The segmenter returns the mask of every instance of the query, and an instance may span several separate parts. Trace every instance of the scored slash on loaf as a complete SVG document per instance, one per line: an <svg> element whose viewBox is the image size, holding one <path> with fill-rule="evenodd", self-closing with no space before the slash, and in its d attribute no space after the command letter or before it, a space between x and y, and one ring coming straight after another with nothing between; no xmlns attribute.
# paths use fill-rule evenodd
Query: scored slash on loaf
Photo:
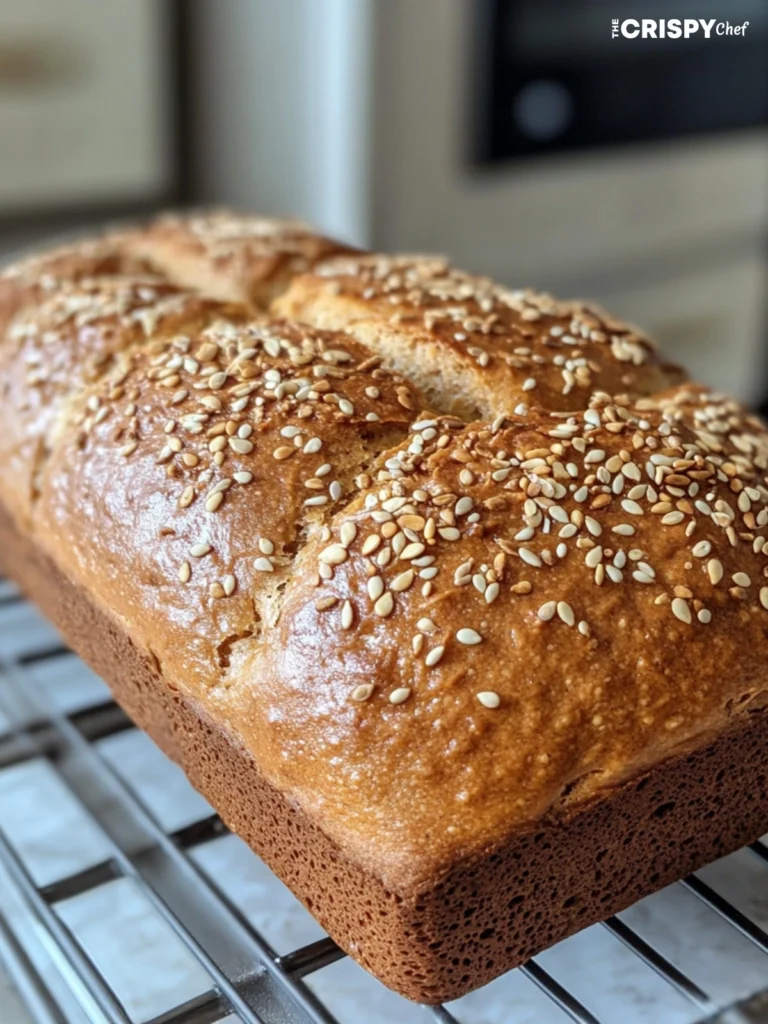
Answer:
<svg viewBox="0 0 768 1024"><path fill-rule="evenodd" d="M762 424L731 399L685 381L640 332L592 306L496 285L430 257L392 257L355 252L296 223L219 212L170 216L30 258L0 273L0 564L41 604L71 644L104 676L129 714L181 765L230 826L264 857L345 949L396 991L428 1003L453 999L573 932L761 834L768 813L765 661L768 630L768 436Z"/></svg>

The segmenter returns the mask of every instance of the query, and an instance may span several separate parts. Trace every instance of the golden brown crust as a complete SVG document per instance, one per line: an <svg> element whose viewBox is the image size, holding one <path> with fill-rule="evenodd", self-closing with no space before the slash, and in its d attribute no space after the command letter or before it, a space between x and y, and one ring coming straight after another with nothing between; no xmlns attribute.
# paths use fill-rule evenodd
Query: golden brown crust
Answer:
<svg viewBox="0 0 768 1024"><path fill-rule="evenodd" d="M350 330L359 340L381 352L396 369L413 374L435 407L468 418L492 418L498 414L537 405L562 410L584 409L593 390L641 396L659 391L682 379L681 371L661 362L652 343L636 329L581 301L563 302L530 290L513 290L453 268L442 258L356 254L323 262L312 273L299 277L272 308L279 315L296 318L324 327ZM432 379L432 390L422 378Z"/></svg>
<svg viewBox="0 0 768 1024"><path fill-rule="evenodd" d="M268 780L235 728L171 686L158 661L134 643L113 616L59 570L26 533L19 532L0 504L0 570L20 581L69 642L110 685L120 704L185 771L230 827L254 849L304 903L343 948L388 985L408 998L431 1004L455 999L585 926L624 909L642 897L759 837L764 832L768 801L764 767L768 756L768 728L764 712L750 715L693 754L673 757L574 813L539 822L535 831L518 834L505 844L460 861L419 891L406 895L394 892L343 850L299 806Z"/></svg>
<svg viewBox="0 0 768 1024"><path fill-rule="evenodd" d="M686 392L641 410L597 396L587 411L567 416L539 411L504 422L450 430L436 420L418 423L408 448L386 462L392 478L366 490L333 520L329 537L311 537L284 594L276 641L253 653L265 683L240 711L252 734L269 737L263 757L279 771L272 777L318 814L326 829L392 886L408 889L474 850L496 842L550 813L591 799L671 753L693 749L749 709L765 693L764 670L768 624L768 433L731 403L733 420L701 395L692 418ZM349 606L352 628L342 631L336 616L323 610L329 599ZM345 753L330 779L322 771L341 743ZM283 709L279 723L266 729L270 707Z"/></svg>
<svg viewBox="0 0 768 1024"><path fill-rule="evenodd" d="M35 305L26 305L11 319L0 347L0 385L5 425L0 434L0 485L23 522L28 520L39 488L39 476L49 452L60 421L70 401L78 397L85 386L105 376L120 353L166 332L172 334L182 327L210 321L222 308L192 295L185 295L157 277L84 277L80 281L61 283Z"/></svg>
<svg viewBox="0 0 768 1024"><path fill-rule="evenodd" d="M18 273L6 292L12 310L0 347L0 530L19 541L2 553L6 567L50 610L75 645L111 682L120 700L176 758L226 818L288 880L345 949L402 993L427 1000L454 998L573 930L757 833L754 804L736 804L735 786L754 780L765 741L763 680L768 625L768 436L765 427L731 400L692 385L672 388L668 371L636 331L577 305L510 291L423 263L380 270L381 257L356 262L359 281L336 263L301 278L275 307L314 321L314 327L250 313L250 304L262 300L298 268L284 253L257 272L262 299L226 306L199 293L242 295L246 276L259 264L227 227L225 252L209 253L185 221L138 230L135 237L169 230L176 255L150 258L163 277L138 277L121 262L60 264L49 286ZM422 412L421 384L440 408L498 412L492 423ZM183 291L177 246L191 244L201 291ZM708 824L696 831L690 818L707 793ZM733 817L717 802L718 779L724 771ZM693 785L678 814L654 811L680 801L678 785ZM627 829L626 848L606 848L611 829ZM749 743L751 753L742 766L731 765L736 742ZM389 294L368 293L371 272ZM455 338L457 318L470 338Z"/></svg>
<svg viewBox="0 0 768 1024"><path fill-rule="evenodd" d="M4 333L13 317L24 307L42 302L63 285L86 278L107 275L147 275L150 271L147 263L125 251L126 236L118 231L74 242L32 253L0 269L0 336Z"/></svg>
<svg viewBox="0 0 768 1024"><path fill-rule="evenodd" d="M161 273L181 286L191 288L222 301L240 301L262 310L285 288L292 276L312 268L317 261L339 253L352 251L350 247L318 234L302 221L256 216L239 215L227 210L161 216L126 239L125 252L147 261Z"/></svg>
<svg viewBox="0 0 768 1024"><path fill-rule="evenodd" d="M418 411L419 397L406 382L378 366L378 361L348 336L275 321L201 321L192 309L168 331L156 325L151 344L132 347L100 385L90 388L69 418L72 426L45 467L37 529L57 549L74 577L95 590L108 587L115 612L132 625L132 633L159 656L176 683L200 694L227 682L238 650L265 631L277 614L276 599L291 570L296 547L337 507L381 452L402 441ZM163 628L157 629L157 602L164 608ZM128 567L123 559L126 549L135 552ZM174 651L186 651L174 669ZM184 304L201 302L185 296Z"/></svg>

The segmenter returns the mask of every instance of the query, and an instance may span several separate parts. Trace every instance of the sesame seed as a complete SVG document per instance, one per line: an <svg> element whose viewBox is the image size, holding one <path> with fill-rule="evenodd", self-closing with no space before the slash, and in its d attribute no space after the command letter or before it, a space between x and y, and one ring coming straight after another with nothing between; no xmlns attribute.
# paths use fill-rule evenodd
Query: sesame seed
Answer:
<svg viewBox="0 0 768 1024"><path fill-rule="evenodd" d="M557 613L559 617L566 625L571 626L575 625L575 617L571 607L567 602L561 601L557 603Z"/></svg>
<svg viewBox="0 0 768 1024"><path fill-rule="evenodd" d="M382 595L374 604L374 613L381 617L386 617L390 615L394 608L394 600L391 592L386 590Z"/></svg>
<svg viewBox="0 0 768 1024"><path fill-rule="evenodd" d="M425 550L425 545L419 542L415 542L406 545L401 552L399 556L401 560L411 560L419 557Z"/></svg>
<svg viewBox="0 0 768 1024"><path fill-rule="evenodd" d="M661 521L663 525L676 525L683 521L684 517L683 513L679 511L671 511L662 516Z"/></svg>
<svg viewBox="0 0 768 1024"><path fill-rule="evenodd" d="M254 560L253 568L258 571L269 572L274 571L274 566L271 560L266 557L259 557Z"/></svg>
<svg viewBox="0 0 768 1024"><path fill-rule="evenodd" d="M618 524L612 528L612 532L622 536L632 536L635 532L635 528L630 524Z"/></svg>
<svg viewBox="0 0 768 1024"><path fill-rule="evenodd" d="M536 388L536 379L528 377L523 383L522 386L522 391L526 392L530 391Z"/></svg>
<svg viewBox="0 0 768 1024"><path fill-rule="evenodd" d="M182 564L179 570L178 576L180 581L183 583L187 583L191 576L191 567L189 562L185 560Z"/></svg>
<svg viewBox="0 0 768 1024"><path fill-rule="evenodd" d="M481 691L476 695L479 702L485 707L489 709L497 709L500 705L500 698L498 694L493 691Z"/></svg>
<svg viewBox="0 0 768 1024"><path fill-rule="evenodd" d="M675 597L671 603L671 609L674 615L681 621L687 624L691 624L692 620L691 612L687 601L679 597Z"/></svg>
<svg viewBox="0 0 768 1024"><path fill-rule="evenodd" d="M272 555L274 551L274 545L272 541L267 538L261 537L258 541L258 546L260 551L265 555Z"/></svg>
<svg viewBox="0 0 768 1024"><path fill-rule="evenodd" d="M359 702L364 702L370 698L374 691L374 685L369 683L364 684L360 684L353 689L350 695L352 700Z"/></svg>
<svg viewBox="0 0 768 1024"><path fill-rule="evenodd" d="M732 577L733 582L738 586L748 588L751 584L751 579L745 572L736 572Z"/></svg>
<svg viewBox="0 0 768 1024"><path fill-rule="evenodd" d="M349 600L345 600L342 607L341 620L341 626L343 630L348 630L352 627L354 615L353 614L353 606Z"/></svg>
<svg viewBox="0 0 768 1024"><path fill-rule="evenodd" d="M600 546L596 546L588 551L587 555L585 557L585 564L590 568L596 568L601 563L603 556L603 548Z"/></svg>
<svg viewBox="0 0 768 1024"><path fill-rule="evenodd" d="M724 573L722 563L717 559L712 558L707 564L707 570L710 580L713 585L717 585L722 580Z"/></svg>
<svg viewBox="0 0 768 1024"><path fill-rule="evenodd" d="M762 587L759 592L759 599L761 604L763 608L768 609L768 587Z"/></svg>
<svg viewBox="0 0 768 1024"><path fill-rule="evenodd" d="M395 577L390 584L390 589L395 592L401 592L407 590L411 585L415 577L415 573L413 569L409 569Z"/></svg>
<svg viewBox="0 0 768 1024"><path fill-rule="evenodd" d="M319 559L323 562L329 565L338 565L343 563L347 559L348 555L346 548L340 544L332 544L320 552Z"/></svg>
<svg viewBox="0 0 768 1024"><path fill-rule="evenodd" d="M229 597L234 592L236 585L236 579L234 575L228 574L223 578L222 583L225 594Z"/></svg>
<svg viewBox="0 0 768 1024"><path fill-rule="evenodd" d="M654 578L647 573L641 570L635 570L632 574L633 579L640 583L649 584L654 582Z"/></svg>
<svg viewBox="0 0 768 1024"><path fill-rule="evenodd" d="M692 553L695 557L704 558L710 554L712 547L711 543L706 540L702 540L693 546Z"/></svg>
<svg viewBox="0 0 768 1024"><path fill-rule="evenodd" d="M238 437L230 437L228 441L230 448L239 454L249 454L253 449L253 443L246 439Z"/></svg>
<svg viewBox="0 0 768 1024"><path fill-rule="evenodd" d="M357 526L352 522L348 521L342 524L340 532L340 537L342 545L347 549L353 542L357 535Z"/></svg>
<svg viewBox="0 0 768 1024"><path fill-rule="evenodd" d="M538 609L537 615L540 620L545 622L551 620L555 615L557 608L557 603L554 601L548 601Z"/></svg>
<svg viewBox="0 0 768 1024"><path fill-rule="evenodd" d="M639 516L644 514L642 507L634 500L626 498L622 500L621 505L623 510L629 514Z"/></svg>
<svg viewBox="0 0 768 1024"><path fill-rule="evenodd" d="M444 654L445 648L442 644L429 651L425 658L425 664L429 667L433 667L438 664Z"/></svg>
<svg viewBox="0 0 768 1024"><path fill-rule="evenodd" d="M206 510L210 513L215 513L224 501L224 494L220 491L210 494L205 503Z"/></svg>
<svg viewBox="0 0 768 1024"><path fill-rule="evenodd" d="M290 457L295 453L296 449L289 446L280 446L271 453L276 460L281 461Z"/></svg>
<svg viewBox="0 0 768 1024"><path fill-rule="evenodd" d="M397 705L406 701L411 693L411 689L407 687L400 687L391 692L388 699L391 704Z"/></svg>
<svg viewBox="0 0 768 1024"><path fill-rule="evenodd" d="M519 548L519 557L527 564L536 567L541 567L542 562L538 555L526 548Z"/></svg>
<svg viewBox="0 0 768 1024"><path fill-rule="evenodd" d="M456 638L461 644L468 645L476 645L482 643L482 637L478 632L471 628L462 628L457 631Z"/></svg>
<svg viewBox="0 0 768 1024"><path fill-rule="evenodd" d="M209 553L212 549L211 545L207 543L198 543L191 547L189 552L192 557L199 558L203 557Z"/></svg>

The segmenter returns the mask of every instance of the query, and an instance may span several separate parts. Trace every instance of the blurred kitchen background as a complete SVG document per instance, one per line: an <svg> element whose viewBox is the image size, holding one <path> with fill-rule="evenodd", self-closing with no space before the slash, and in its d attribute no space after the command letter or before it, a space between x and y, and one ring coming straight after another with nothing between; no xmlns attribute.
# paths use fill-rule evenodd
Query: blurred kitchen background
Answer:
<svg viewBox="0 0 768 1024"><path fill-rule="evenodd" d="M45 0L0 0L0 251L14 251L47 236L172 204L225 203L267 212L296 214L363 246L449 253L456 263L504 281L594 297L657 335L669 353L703 379L763 407L768 397L768 5L765 0L471 0ZM745 38L613 41L610 19L637 16L715 17L749 25Z"/></svg>

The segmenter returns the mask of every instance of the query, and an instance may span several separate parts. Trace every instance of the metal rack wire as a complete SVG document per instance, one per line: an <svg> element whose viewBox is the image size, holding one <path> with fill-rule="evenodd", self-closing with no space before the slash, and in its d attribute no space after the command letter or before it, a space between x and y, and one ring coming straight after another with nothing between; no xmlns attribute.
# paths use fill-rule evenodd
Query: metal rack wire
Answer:
<svg viewBox="0 0 768 1024"><path fill-rule="evenodd" d="M216 879L204 871L196 854L226 835L226 828L201 799L195 819L169 830L105 754L104 742L133 728L102 688L83 701L67 702L67 679L77 675L79 662L63 648L57 636L17 594L13 586L0 580L0 892L18 908L12 915L0 898L0 959L35 1022L42 1024L107 1021L111 1024L208 1024L237 1021L253 1024L342 1024L311 983L345 956L327 936L280 953ZM697 874L679 885L750 948L752 971L735 997L724 1001L639 932L626 914L607 920L600 928L676 1001L668 1019L725 1024L761 1024L768 1021L768 934L756 919ZM129 887L163 932L162 948L180 947L195 985L170 989L160 1010L138 1010L105 965L103 949L90 947L73 923L71 910L82 898L103 897L101 914L109 914L119 887ZM77 808L89 836L85 858L53 874L34 860L40 846L21 843L3 813L2 786L24 765L40 771ZM514 972L538 990L557 1020L591 1024L624 1024L626 1018L619 999L610 1018L554 972L545 954ZM498 1018L477 1015L477 1004L416 1008L402 1000L404 1017L417 1011L424 1021L461 1024ZM40 666L54 667L64 681L52 702L34 681ZM768 883L768 847L759 842L749 849ZM503 1024L521 1019L513 1002L503 1012ZM350 1020L368 1022L367 1008L360 1004ZM29 807L21 812L28 830L37 810ZM67 847L67 832L56 841ZM39 816L51 814L41 806Z"/></svg>

